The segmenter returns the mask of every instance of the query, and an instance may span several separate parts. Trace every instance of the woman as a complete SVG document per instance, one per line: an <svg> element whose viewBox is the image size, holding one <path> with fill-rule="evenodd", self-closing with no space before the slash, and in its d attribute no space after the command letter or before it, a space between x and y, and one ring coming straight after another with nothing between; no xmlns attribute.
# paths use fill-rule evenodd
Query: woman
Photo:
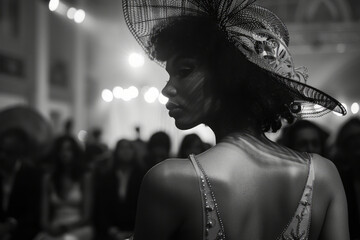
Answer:
<svg viewBox="0 0 360 240"><path fill-rule="evenodd" d="M164 63L170 78L162 92L169 100L166 106L178 129L189 129L201 123L208 125L215 132L217 144L202 154L190 155L189 159L173 159L165 161L151 169L144 178L140 192L134 239L250 239L312 239L349 239L347 223L346 201L342 184L335 167L327 160L316 154L299 153L272 142L265 137L264 132L279 130L283 119L292 122L296 117L317 116L333 110L345 114L343 106L334 99L322 92L305 84L306 74L294 67L291 56L287 48L289 40L287 29L276 15L250 1L145 1L123 1L126 21L132 33L148 54L159 63Z"/></svg>
<svg viewBox="0 0 360 240"><path fill-rule="evenodd" d="M56 139L53 148L50 160L52 161L52 171L44 177L43 184L41 210L41 221L43 232L36 238L44 240L61 240L71 238L71 237L80 240L88 240L92 239L92 229L90 223L92 204L92 187L91 174L85 171L83 152L74 138L70 136L63 136Z"/></svg>
<svg viewBox="0 0 360 240"><path fill-rule="evenodd" d="M126 139L122 139L117 142L113 155L112 164L108 170L98 176L96 181L95 202L94 222L96 230L96 239L103 240L119 239L131 235L134 229L136 210L136 205L141 182L145 173L139 166L135 147L133 143Z"/></svg>

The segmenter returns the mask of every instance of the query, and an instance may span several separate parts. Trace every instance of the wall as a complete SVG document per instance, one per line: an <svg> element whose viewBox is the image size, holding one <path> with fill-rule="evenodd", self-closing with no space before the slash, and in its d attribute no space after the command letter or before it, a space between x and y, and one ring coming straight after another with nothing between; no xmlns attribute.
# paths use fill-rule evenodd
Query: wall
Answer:
<svg viewBox="0 0 360 240"><path fill-rule="evenodd" d="M6 17L0 23L0 50L2 69L0 72L0 93L4 99L9 95L9 99L14 98L20 98L29 103L33 102L33 97L31 94L34 83L34 65L35 53L33 49L35 45L34 38L35 19L34 12L35 0L22 1L18 0L14 0L12 1L3 1L4 6L1 6L3 13ZM15 12L10 9L13 7ZM8 103L11 104L11 99Z"/></svg>
<svg viewBox="0 0 360 240"><path fill-rule="evenodd" d="M81 26L70 20L63 14L49 11L47 1L33 0L22 1L18 0L4 0L0 10L5 19L0 21L0 101L0 107L4 108L15 104L19 102L28 104L38 110L51 121L57 121L53 123L60 132L61 127L68 118L73 118L75 122L75 131L86 128L87 123L84 119L85 99L86 95L83 89L85 85L83 49L87 41L82 41ZM19 26L17 32L9 31L7 18L11 20L13 16L19 16L12 21ZM18 14L12 10L13 6L18 10Z"/></svg>

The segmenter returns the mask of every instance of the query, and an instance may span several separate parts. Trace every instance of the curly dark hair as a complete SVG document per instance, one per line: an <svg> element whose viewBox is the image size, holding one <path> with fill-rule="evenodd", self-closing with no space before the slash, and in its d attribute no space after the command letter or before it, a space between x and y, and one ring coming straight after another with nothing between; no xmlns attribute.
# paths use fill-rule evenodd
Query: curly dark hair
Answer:
<svg viewBox="0 0 360 240"><path fill-rule="evenodd" d="M235 40L229 39L226 32L217 25L215 21L206 17L190 16L176 18L176 19L158 26L153 29L153 35L150 39L148 45L148 50L152 58L159 62L163 63L167 61L172 55L180 53L185 56L197 57L205 64L209 67L213 77L206 84L208 93L215 97L220 103L220 110L216 113L227 117L229 124L237 124L245 116L256 122L256 126L264 132L272 131L275 132L281 128L283 119L290 123L294 121L294 116L291 111L290 107L294 100L294 97L287 88L272 77L272 73L260 68L255 64L249 61L238 49L235 44Z"/></svg>

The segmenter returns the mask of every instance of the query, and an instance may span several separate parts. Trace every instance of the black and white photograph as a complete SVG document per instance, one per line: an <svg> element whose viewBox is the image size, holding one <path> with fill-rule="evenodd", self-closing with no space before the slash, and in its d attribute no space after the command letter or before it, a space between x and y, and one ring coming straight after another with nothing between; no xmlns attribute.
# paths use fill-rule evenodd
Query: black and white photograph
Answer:
<svg viewBox="0 0 360 240"><path fill-rule="evenodd" d="M360 0L0 0L0 240L360 240Z"/></svg>

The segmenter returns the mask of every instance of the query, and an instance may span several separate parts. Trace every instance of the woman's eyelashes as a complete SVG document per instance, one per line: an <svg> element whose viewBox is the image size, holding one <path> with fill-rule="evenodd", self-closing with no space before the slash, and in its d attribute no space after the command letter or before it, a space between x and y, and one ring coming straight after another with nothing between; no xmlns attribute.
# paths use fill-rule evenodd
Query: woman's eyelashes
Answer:
<svg viewBox="0 0 360 240"><path fill-rule="evenodd" d="M189 74L193 72L194 68L195 67L180 67L177 71L177 73L176 73L179 77L183 78L188 76Z"/></svg>

